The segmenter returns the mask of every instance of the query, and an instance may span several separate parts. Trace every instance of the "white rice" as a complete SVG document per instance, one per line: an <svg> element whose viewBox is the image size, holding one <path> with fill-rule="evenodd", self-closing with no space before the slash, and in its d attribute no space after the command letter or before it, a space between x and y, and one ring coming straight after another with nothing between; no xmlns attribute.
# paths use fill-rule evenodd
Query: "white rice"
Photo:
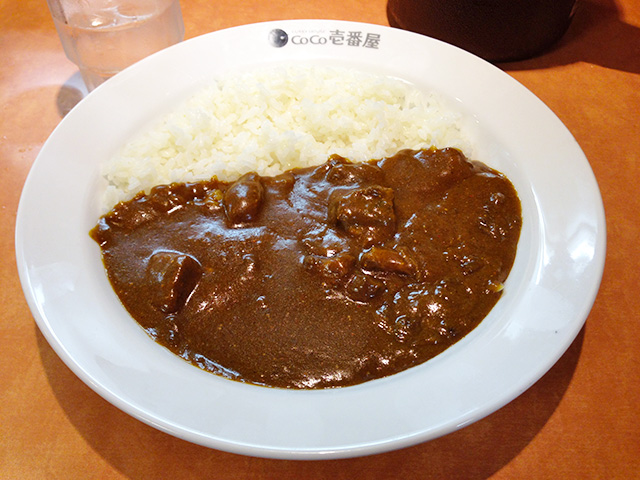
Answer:
<svg viewBox="0 0 640 480"><path fill-rule="evenodd" d="M361 161L389 156L404 148L457 147L466 152L467 144L458 116L436 93L422 91L401 80L349 69L313 66L273 67L256 72L239 74L218 79L167 115L153 128L136 136L115 156L103 166L102 172L108 183L103 202L105 210L143 190L148 192L154 185L205 180L215 176L222 180L232 180L249 171L255 171L262 175L274 175L291 168L322 164L332 154L339 154L353 161Z"/></svg>

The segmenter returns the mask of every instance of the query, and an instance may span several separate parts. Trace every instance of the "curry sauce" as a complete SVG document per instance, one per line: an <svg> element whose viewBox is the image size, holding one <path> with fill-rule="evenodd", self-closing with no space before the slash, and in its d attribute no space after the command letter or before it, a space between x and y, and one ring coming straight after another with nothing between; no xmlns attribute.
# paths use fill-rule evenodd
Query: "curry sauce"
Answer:
<svg viewBox="0 0 640 480"><path fill-rule="evenodd" d="M397 373L430 359L465 336L480 323L501 296L503 285L514 261L522 221L520 203L515 189L505 176L480 163L468 160L456 149L403 150L391 157L357 164L335 155L321 166L292 170L272 178L249 173L234 182L210 181L159 186L117 206L101 219L90 235L100 245L108 277L123 305L152 338L189 362L230 379L266 386L306 389L353 385Z"/></svg>

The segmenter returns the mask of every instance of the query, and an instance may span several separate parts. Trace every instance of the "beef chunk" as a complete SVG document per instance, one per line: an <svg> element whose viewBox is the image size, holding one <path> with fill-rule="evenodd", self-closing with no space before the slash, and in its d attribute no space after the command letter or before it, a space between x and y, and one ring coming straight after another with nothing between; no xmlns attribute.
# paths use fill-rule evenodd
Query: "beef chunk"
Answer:
<svg viewBox="0 0 640 480"><path fill-rule="evenodd" d="M150 280L150 285L155 289L152 295L152 304L166 314L176 313L181 309L197 284L203 269L199 263L193 256L173 251L156 251L149 259L147 271L147 275Z"/></svg>

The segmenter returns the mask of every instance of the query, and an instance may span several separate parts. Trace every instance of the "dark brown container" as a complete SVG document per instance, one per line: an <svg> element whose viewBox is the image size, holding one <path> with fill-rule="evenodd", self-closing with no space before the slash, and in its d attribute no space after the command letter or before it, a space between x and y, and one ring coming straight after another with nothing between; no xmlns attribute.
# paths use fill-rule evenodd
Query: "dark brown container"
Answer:
<svg viewBox="0 0 640 480"><path fill-rule="evenodd" d="M514 61L532 57L547 50L561 38L568 28L575 8L576 0L389 0L387 6L388 19L391 26L423 34L453 44L492 62Z"/></svg>

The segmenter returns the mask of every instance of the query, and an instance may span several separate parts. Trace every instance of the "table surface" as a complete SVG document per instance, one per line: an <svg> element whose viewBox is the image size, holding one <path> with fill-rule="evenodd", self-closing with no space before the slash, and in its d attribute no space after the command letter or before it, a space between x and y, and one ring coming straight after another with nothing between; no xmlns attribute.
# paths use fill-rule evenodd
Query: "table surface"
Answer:
<svg viewBox="0 0 640 480"><path fill-rule="evenodd" d="M576 138L591 164L603 195L608 227L608 250L601 288L586 324L567 352L548 373L520 397L487 418L443 438L401 450L363 458L323 461L282 461L246 457L208 449L172 437L143 424L113 407L87 387L61 362L39 331L22 294L15 262L14 237L15 217L22 185L45 139L79 99L78 92L69 86L77 75L76 67L65 58L44 0L0 0L0 300L0 455L0 479L83 478L107 479L192 478L312 479L317 478L426 478L462 479L553 478L640 478L640 375L639 332L640 295L632 289L640 284L637 242L640 237L640 110L640 3L635 0L582 0L568 33L553 50L534 59L499 66L532 91L556 113ZM387 25L386 2L379 0L289 0L283 3L252 0L182 0L187 38L239 24L290 18L330 18Z"/></svg>

